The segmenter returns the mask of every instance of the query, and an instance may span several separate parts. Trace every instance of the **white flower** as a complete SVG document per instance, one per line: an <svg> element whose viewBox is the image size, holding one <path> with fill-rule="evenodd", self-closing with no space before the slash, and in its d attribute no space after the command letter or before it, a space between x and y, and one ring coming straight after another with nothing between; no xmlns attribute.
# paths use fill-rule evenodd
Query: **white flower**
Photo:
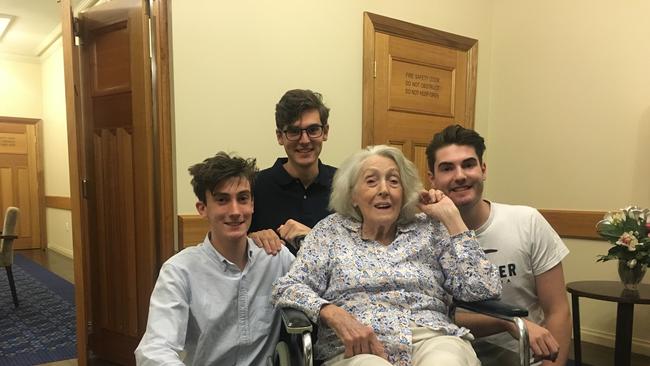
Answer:
<svg viewBox="0 0 650 366"><path fill-rule="evenodd" d="M638 239L634 236L632 232L624 232L619 238L615 244L627 247L628 251L636 251L636 245L638 245Z"/></svg>
<svg viewBox="0 0 650 366"><path fill-rule="evenodd" d="M604 220L616 225L623 222L625 220L626 216L626 215L625 211L621 210L614 210L616 211L611 211L605 214L604 219Z"/></svg>
<svg viewBox="0 0 650 366"><path fill-rule="evenodd" d="M644 214L644 210L642 210L638 208L635 206L631 207L630 207L628 212L628 216L636 221L640 221L645 215Z"/></svg>

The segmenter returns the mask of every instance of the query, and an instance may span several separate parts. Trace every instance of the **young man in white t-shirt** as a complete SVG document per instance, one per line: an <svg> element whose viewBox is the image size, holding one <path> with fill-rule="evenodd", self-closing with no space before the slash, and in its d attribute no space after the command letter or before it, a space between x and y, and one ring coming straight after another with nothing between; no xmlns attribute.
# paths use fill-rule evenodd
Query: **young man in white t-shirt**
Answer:
<svg viewBox="0 0 650 366"><path fill-rule="evenodd" d="M568 355L571 333L571 323L561 260L568 254L568 250L557 234L536 209L530 207L499 204L483 199L483 188L486 177L486 165L482 159L485 148L484 140L477 132L453 124L435 135L427 148L430 181L434 188L441 190L456 204L466 225L475 231L482 247L488 253L488 257L499 269L503 287L502 301L528 309L530 315L526 320L531 348L536 359L544 359L542 365L565 365ZM512 323L469 312L457 312L456 322L470 329L475 336L482 337L475 345L480 354L487 353L487 358L481 359L484 365L493 364L504 365L519 364L516 356L517 342L507 332L515 334Z"/></svg>

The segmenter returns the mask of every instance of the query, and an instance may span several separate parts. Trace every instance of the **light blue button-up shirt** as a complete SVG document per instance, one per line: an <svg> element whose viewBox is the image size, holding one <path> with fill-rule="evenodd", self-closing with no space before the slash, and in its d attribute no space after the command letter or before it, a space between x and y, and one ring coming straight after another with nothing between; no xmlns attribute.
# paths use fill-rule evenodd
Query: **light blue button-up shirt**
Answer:
<svg viewBox="0 0 650 366"><path fill-rule="evenodd" d="M279 336L280 318L270 303L271 290L273 281L286 273L294 258L288 250L284 249L276 256L269 256L248 239L248 262L243 271L222 256L212 245L207 236L202 244L183 250L168 260L162 267L151 298L146 332L135 352L137 365L264 365L268 356L272 353Z"/></svg>

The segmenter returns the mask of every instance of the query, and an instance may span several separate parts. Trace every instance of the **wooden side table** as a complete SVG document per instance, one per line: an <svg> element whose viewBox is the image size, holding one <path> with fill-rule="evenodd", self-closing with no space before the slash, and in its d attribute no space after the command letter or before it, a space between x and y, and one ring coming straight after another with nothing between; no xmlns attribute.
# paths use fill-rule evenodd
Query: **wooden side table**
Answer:
<svg viewBox="0 0 650 366"><path fill-rule="evenodd" d="M650 285L644 284L638 284L638 290L633 291L625 289L621 283L614 281L580 281L567 284L567 291L571 293L572 301L574 345L575 361L575 366L581 366L581 340L580 329L579 296L617 303L615 353L614 362L615 366L629 366L631 361L631 351L634 305L637 304L650 304Z"/></svg>

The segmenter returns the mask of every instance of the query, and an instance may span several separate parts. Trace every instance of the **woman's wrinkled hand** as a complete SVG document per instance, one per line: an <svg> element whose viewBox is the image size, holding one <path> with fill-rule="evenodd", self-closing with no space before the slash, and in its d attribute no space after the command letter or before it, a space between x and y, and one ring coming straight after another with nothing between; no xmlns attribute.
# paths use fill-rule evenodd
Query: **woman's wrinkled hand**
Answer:
<svg viewBox="0 0 650 366"><path fill-rule="evenodd" d="M372 328L361 323L352 315L338 306L331 304L327 304L321 309L320 316L324 323L335 331L336 335L341 339L345 347L345 359L360 354L372 354L387 359L383 344L378 339Z"/></svg>
<svg viewBox="0 0 650 366"><path fill-rule="evenodd" d="M450 234L453 235L466 231L467 228L461 217L458 209L450 198L445 195L442 191L434 189L420 192L420 197L418 205L418 208L432 219L442 222L447 228Z"/></svg>

